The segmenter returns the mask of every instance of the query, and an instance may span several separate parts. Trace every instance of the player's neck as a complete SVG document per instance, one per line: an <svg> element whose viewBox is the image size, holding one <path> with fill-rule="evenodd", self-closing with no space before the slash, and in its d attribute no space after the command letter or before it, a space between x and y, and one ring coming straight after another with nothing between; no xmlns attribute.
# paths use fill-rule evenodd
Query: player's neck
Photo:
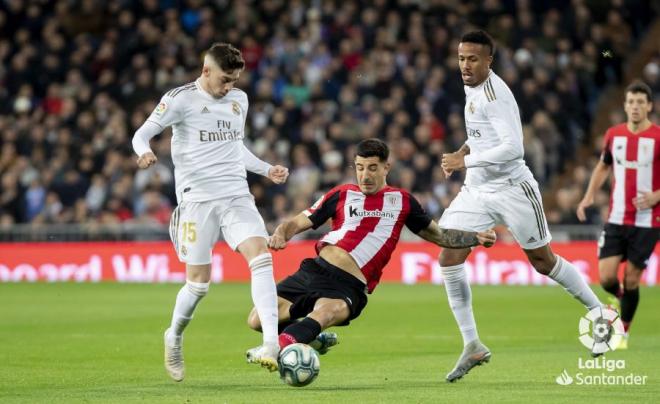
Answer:
<svg viewBox="0 0 660 404"><path fill-rule="evenodd" d="M200 76L199 79L200 86L205 93L210 96L214 98L210 90L210 88L207 80L202 76Z"/></svg>
<svg viewBox="0 0 660 404"><path fill-rule="evenodd" d="M638 123L636 123L629 121L627 122L627 126L628 130L634 134L637 134L646 130L651 126L651 122L648 118Z"/></svg>

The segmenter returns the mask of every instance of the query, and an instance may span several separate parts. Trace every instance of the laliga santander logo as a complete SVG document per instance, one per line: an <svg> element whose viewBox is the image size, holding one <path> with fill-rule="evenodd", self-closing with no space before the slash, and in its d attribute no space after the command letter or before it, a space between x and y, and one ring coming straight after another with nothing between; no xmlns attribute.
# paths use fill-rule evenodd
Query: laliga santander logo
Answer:
<svg viewBox="0 0 660 404"><path fill-rule="evenodd" d="M619 345L625 332L624 327L619 315L616 311L606 307L596 307L588 312L586 316L581 318L579 322L579 341L594 354L602 354L610 350L614 351Z"/></svg>

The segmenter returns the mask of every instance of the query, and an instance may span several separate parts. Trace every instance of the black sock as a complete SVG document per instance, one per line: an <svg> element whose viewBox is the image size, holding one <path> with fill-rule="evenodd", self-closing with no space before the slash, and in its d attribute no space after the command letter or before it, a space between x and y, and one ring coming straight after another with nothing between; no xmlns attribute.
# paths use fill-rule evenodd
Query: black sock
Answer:
<svg viewBox="0 0 660 404"><path fill-rule="evenodd" d="M281 334L285 328L286 329L289 326L298 322L298 320L285 320L287 321L280 322L278 325L278 334Z"/></svg>
<svg viewBox="0 0 660 404"><path fill-rule="evenodd" d="M306 317L300 321L290 325L283 330L283 333L288 334L295 338L296 342L306 344L314 340L320 333L322 329L320 324L316 320Z"/></svg>
<svg viewBox="0 0 660 404"><path fill-rule="evenodd" d="M619 281L608 284L602 284L603 289L607 292L613 295L618 298L620 297L620 286L618 282Z"/></svg>
<svg viewBox="0 0 660 404"><path fill-rule="evenodd" d="M621 320L625 323L630 323L634 316L639 300L639 289L625 289L621 301Z"/></svg>

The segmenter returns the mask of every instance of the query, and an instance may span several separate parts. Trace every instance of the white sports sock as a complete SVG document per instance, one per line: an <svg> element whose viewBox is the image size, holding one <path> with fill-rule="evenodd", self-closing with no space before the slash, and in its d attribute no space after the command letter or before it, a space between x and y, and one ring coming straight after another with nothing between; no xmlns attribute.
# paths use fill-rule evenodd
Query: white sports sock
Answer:
<svg viewBox="0 0 660 404"><path fill-rule="evenodd" d="M590 310L596 307L602 306L602 304L594 293L573 265L557 254L557 262L548 276L555 281L564 287L566 291L581 302L586 307Z"/></svg>
<svg viewBox="0 0 660 404"><path fill-rule="evenodd" d="M210 283L202 283L187 281L186 282L179 292L178 292L172 318L171 329L175 336L180 336L192 318L193 317L193 313L199 301L208 293Z"/></svg>
<svg viewBox="0 0 660 404"><path fill-rule="evenodd" d="M463 338L464 346L471 342L479 338L472 310L471 292L463 264L446 267L440 267L443 276L449 304L456 320Z"/></svg>
<svg viewBox="0 0 660 404"><path fill-rule="evenodd" d="M248 263L251 270L251 290L253 302L256 308L261 324L264 344L278 344L278 310L276 286L273 275L273 270L272 255L269 253L264 253L254 258Z"/></svg>

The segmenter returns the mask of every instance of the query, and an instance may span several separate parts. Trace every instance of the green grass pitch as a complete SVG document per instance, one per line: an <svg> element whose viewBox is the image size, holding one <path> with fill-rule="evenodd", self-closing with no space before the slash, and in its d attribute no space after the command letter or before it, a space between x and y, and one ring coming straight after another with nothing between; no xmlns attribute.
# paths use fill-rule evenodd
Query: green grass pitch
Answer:
<svg viewBox="0 0 660 404"><path fill-rule="evenodd" d="M648 376L644 386L559 386L554 380L565 368L571 376L578 372L578 357L588 359L587 352L579 343L577 326L583 308L559 287L473 287L473 299L481 338L494 352L491 364L474 369L468 376L453 385L443 381L463 347L442 286L381 284L361 317L349 327L336 328L341 343L321 359L321 374L311 386L297 389L282 384L276 374L245 363L245 350L260 343L260 335L249 330L244 322L251 305L248 284L213 284L209 295L201 303L185 337L186 380L177 384L168 379L162 366L162 333L168 322L178 285L114 284L0 284L0 402L49 403L95 402L212 403L340 403L541 402L657 402L660 396L660 331L659 320L660 288L644 288L628 350L609 353L607 359L625 359L627 368L613 372L620 375L631 373Z"/></svg>

